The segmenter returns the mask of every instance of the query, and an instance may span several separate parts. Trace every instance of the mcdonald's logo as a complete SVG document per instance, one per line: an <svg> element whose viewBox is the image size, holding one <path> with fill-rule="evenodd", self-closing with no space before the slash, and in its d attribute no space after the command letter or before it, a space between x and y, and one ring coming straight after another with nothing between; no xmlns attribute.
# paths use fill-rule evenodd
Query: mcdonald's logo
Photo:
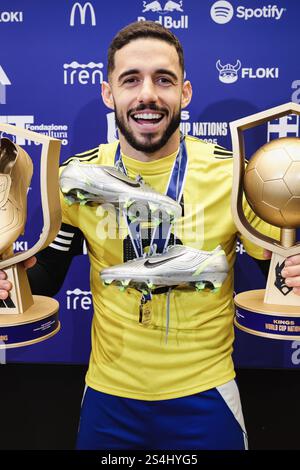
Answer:
<svg viewBox="0 0 300 470"><path fill-rule="evenodd" d="M95 26L96 24L96 18L94 9L93 5L89 2L87 2L83 5L82 5L78 2L76 2L73 6L71 11L70 18L70 26L74 26L76 12L77 12L78 9L80 20L80 24L82 25L86 24L87 10L89 10L90 14L90 18L91 26Z"/></svg>

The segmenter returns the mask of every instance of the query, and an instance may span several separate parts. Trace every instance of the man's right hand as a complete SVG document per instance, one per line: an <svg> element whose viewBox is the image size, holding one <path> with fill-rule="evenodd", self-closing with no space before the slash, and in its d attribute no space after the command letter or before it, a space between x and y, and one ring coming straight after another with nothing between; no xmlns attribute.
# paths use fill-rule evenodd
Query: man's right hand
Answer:
<svg viewBox="0 0 300 470"><path fill-rule="evenodd" d="M12 284L11 282L7 280L7 275L5 271L0 270L0 299L4 300L8 297L9 293L9 292L12 288ZM36 257L32 257L24 261L23 264L26 270L27 269L33 267L36 263Z"/></svg>

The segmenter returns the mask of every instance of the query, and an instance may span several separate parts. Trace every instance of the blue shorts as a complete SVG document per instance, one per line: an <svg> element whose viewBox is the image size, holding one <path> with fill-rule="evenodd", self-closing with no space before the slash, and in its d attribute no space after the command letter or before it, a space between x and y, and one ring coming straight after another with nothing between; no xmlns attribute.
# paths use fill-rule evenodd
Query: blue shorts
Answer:
<svg viewBox="0 0 300 470"><path fill-rule="evenodd" d="M237 386L233 380L219 387L193 395L174 399L155 401L145 401L115 396L96 391L88 387L83 401L76 449L103 450L115 450L119 449L136 450L176 450L183 449L206 450L218 449L242 450L246 449L246 435Z"/></svg>

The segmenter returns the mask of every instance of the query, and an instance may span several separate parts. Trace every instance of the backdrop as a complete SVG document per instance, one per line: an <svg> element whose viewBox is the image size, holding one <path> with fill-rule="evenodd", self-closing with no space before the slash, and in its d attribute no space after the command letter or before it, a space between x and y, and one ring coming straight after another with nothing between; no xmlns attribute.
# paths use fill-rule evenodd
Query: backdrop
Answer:
<svg viewBox="0 0 300 470"><path fill-rule="evenodd" d="M300 102L300 74L298 56L300 3L294 0L263 1L255 0L212 1L208 0L138 0L105 2L96 0L90 2L67 0L0 0L0 122L13 124L62 139L61 161L74 154L97 146L101 142L116 139L114 116L103 104L100 95L100 84L106 76L106 56L109 43L118 30L132 21L155 20L171 29L184 44L186 62L186 77L192 81L194 93L192 103L182 114L182 132L231 148L229 122L289 101ZM89 266L86 254L74 261L63 287L58 296L62 326L61 332L48 341L31 346L7 351L6 360L12 362L53 362L84 363L88 361L90 347L91 297L89 289ZM237 331L234 357L237 366L250 367L300 368L300 341L267 340ZM34 161L35 171L28 197L29 209L26 234L15 243L15 251L24 250L33 245L41 229L39 182L40 145L19 139L18 144L23 145ZM299 136L299 119L295 115L246 132L246 148L248 157L268 139L286 136ZM255 264L245 253L242 245L238 243L237 281L236 292L264 286L264 279Z"/></svg>

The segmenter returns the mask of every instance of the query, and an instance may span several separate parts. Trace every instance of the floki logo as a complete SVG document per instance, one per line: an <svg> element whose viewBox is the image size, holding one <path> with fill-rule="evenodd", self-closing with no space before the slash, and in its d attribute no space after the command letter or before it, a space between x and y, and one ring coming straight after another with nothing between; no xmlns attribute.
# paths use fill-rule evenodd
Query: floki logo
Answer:
<svg viewBox="0 0 300 470"><path fill-rule="evenodd" d="M177 1L169 0L165 2L164 7L160 1L155 0L149 2L143 1L143 7L142 12L143 14L147 13L149 14L154 13L159 14L158 19L151 17L140 16L136 19L139 21L151 20L161 24L165 27L171 29L171 28L178 29L188 29L188 15L180 15L180 17L176 16L176 17L169 16L169 13L174 13L176 14L184 12L183 7L183 0Z"/></svg>
<svg viewBox="0 0 300 470"><path fill-rule="evenodd" d="M241 79L279 79L279 67L260 67L256 68L250 67L242 67L241 61L238 59L234 65L229 63L222 65L220 58L216 63L216 67L219 72L219 79L222 83L229 84L235 83L239 77L238 72L240 71Z"/></svg>
<svg viewBox="0 0 300 470"><path fill-rule="evenodd" d="M241 63L238 59L235 65L228 64L224 65L221 64L220 60L218 60L216 64L216 67L219 72L219 79L222 83L226 83L227 84L236 82L238 78L237 74L241 67Z"/></svg>
<svg viewBox="0 0 300 470"><path fill-rule="evenodd" d="M22 22L23 22L23 12L21 11L0 11L0 23Z"/></svg>
<svg viewBox="0 0 300 470"><path fill-rule="evenodd" d="M26 241L15 241L13 244L13 246L14 252L27 251L28 249L28 242Z"/></svg>

